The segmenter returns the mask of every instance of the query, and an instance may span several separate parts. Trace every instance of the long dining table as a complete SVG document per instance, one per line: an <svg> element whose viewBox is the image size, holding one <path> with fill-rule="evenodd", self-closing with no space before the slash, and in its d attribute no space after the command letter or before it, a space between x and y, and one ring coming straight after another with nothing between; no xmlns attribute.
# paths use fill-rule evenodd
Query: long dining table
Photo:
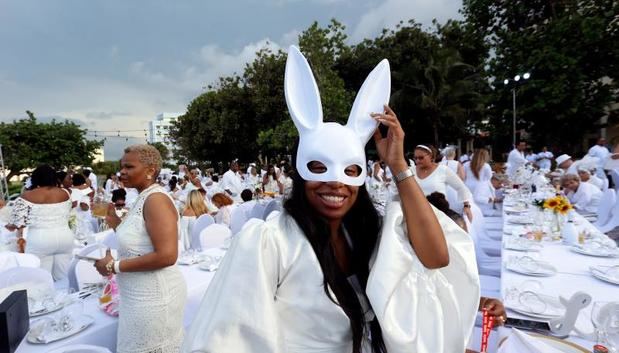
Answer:
<svg viewBox="0 0 619 353"><path fill-rule="evenodd" d="M619 266L619 253L613 240L597 230L588 220L577 212L571 211L569 216L579 235L578 244L566 244L555 227L553 232L553 225L548 223L548 211L545 218L541 210L531 204L531 199L521 199L517 193L507 196L505 200L506 205L503 209L503 224L501 286L501 295L506 307L509 318L539 321L546 320L527 315L523 315L522 311L511 310L509 306L522 309L523 292L527 292L524 298L532 292L554 301L561 297L568 299L577 292L583 292L591 296L593 302L579 311L574 330L566 337L560 338L572 344L574 351L581 351L577 345L590 352L595 344L594 328L591 320L593 303L598 302L619 301L619 285L604 281L593 276L590 268L597 266ZM556 269L556 273L548 276L532 276L512 271L507 268L524 255L538 261L544 261ZM593 241L605 244L610 248L616 248L610 251L611 256L592 256L578 252L579 248ZM500 345L510 336L512 330L508 328L498 329ZM498 349L502 353L521 353L519 352Z"/></svg>
<svg viewBox="0 0 619 353"><path fill-rule="evenodd" d="M58 341L47 344L35 344L28 342L25 337L18 347L15 353L42 353L66 346L82 344L95 345L105 347L114 352L116 351L116 342L118 323L118 318L109 315L99 308L99 301L96 295L92 295L83 301L83 313L94 317L94 323L83 331L71 336ZM214 271L201 270L199 264L192 265L177 265L184 277L187 285L187 298L185 309L183 322L186 330L193 320L196 312L209 285L216 272ZM225 251L218 248L204 250L206 254L214 256L221 256L225 255ZM40 318L40 317L31 318L31 325Z"/></svg>

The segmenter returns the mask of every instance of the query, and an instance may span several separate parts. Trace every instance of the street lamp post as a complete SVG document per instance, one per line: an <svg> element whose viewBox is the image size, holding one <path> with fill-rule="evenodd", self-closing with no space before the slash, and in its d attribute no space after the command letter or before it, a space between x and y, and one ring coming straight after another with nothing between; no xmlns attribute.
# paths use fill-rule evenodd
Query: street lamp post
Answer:
<svg viewBox="0 0 619 353"><path fill-rule="evenodd" d="M516 144L516 118L517 114L516 103L516 90L517 86L520 82L521 79L526 80L530 79L530 74L531 73L527 72L522 75L518 74L513 78L514 84L511 90L512 92L513 109L512 126L512 138L513 146L517 145ZM509 79L505 79L504 82L505 86L509 85L510 81Z"/></svg>

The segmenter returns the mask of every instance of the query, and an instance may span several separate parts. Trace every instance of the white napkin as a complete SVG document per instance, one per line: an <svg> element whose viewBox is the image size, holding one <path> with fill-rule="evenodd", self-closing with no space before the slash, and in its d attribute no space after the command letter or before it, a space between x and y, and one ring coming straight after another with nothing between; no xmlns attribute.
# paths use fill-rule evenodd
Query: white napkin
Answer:
<svg viewBox="0 0 619 353"><path fill-rule="evenodd" d="M513 328L508 338L498 349L498 353L561 353L563 352L550 346L538 338L527 334L517 329Z"/></svg>

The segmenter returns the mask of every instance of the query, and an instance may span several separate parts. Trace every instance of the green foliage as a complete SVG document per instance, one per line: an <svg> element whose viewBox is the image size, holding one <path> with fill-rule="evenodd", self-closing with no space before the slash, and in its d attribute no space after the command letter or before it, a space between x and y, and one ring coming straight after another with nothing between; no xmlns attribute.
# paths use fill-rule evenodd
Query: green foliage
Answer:
<svg viewBox="0 0 619 353"><path fill-rule="evenodd" d="M112 174L116 174L120 169L120 161L105 161L101 162L93 163L92 167L93 171L100 179L105 181L107 176Z"/></svg>
<svg viewBox="0 0 619 353"><path fill-rule="evenodd" d="M466 0L464 4L464 13L468 22L485 38L486 45L493 48L493 55L488 58L488 74L495 78L490 108L491 120L497 141L505 141L501 147L505 148L509 140L511 122L512 106L511 87L504 87L503 79L527 71L531 71L531 80L517 88L518 129L527 129L536 145L550 145L569 153L578 152L583 148L578 142L582 140L584 134L595 131L601 127L598 123L600 117L606 114L610 103L617 98L619 57L619 22L616 17L619 12L619 2L610 0L552 1L533 1L517 0L508 2L497 0Z"/></svg>
<svg viewBox="0 0 619 353"><path fill-rule="evenodd" d="M102 142L87 140L85 136L86 130L82 129L76 124L70 121L58 122L54 120L49 123L40 123L31 112L27 111L29 117L9 123L0 122L0 144L2 144L5 167L10 170L8 178L19 174L27 169L36 167L41 164L48 164L55 168L60 168L78 165L90 165L95 155L96 150L102 146Z"/></svg>
<svg viewBox="0 0 619 353"><path fill-rule="evenodd" d="M334 19L326 27L313 23L299 35L299 47L310 63L320 91L325 121L345 122L357 91L371 70L384 58L389 59L392 75L392 94L390 104L398 116L407 135L407 149L418 143L446 144L469 138L479 138L481 133L490 131L497 150L511 149L512 88L503 86L503 79L529 70L532 78L518 88L518 128L528 131L536 145L553 145L572 153L585 133L596 131L600 117L608 112L610 122L618 120L619 112L607 110L618 92L619 42L619 3L615 0L584 0L576 1L516 0L509 2L498 0L463 0L463 21L451 20L428 31L412 20L401 23L392 30L385 30L377 37L350 46L346 41L345 27ZM172 130L172 136L180 149L175 158L190 165L203 161L219 162L238 157L242 160L254 160L258 155L271 156L290 152L297 134L288 114L284 96L284 74L286 53L280 50L276 52L267 47L259 50L254 61L247 64L242 75L222 78L189 104L187 111Z"/></svg>

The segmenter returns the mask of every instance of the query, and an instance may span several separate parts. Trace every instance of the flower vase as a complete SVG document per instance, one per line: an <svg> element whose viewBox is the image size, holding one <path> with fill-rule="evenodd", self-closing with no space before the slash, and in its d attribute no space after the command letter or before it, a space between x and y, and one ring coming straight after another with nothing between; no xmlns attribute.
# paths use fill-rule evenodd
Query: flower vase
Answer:
<svg viewBox="0 0 619 353"><path fill-rule="evenodd" d="M555 217L553 231L554 232L561 233L563 226L566 220L565 221L565 216L560 214L561 213L554 212Z"/></svg>

